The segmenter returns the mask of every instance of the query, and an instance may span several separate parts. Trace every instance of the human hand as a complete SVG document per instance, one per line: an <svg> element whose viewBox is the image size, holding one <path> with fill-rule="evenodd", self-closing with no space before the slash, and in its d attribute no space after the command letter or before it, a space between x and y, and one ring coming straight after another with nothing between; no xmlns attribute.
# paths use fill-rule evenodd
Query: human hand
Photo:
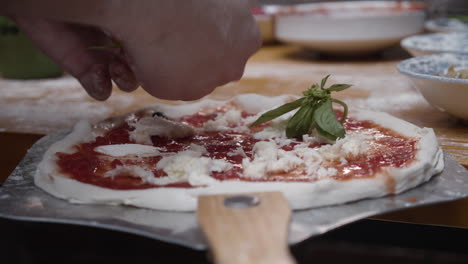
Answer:
<svg viewBox="0 0 468 264"><path fill-rule="evenodd" d="M215 87L241 78L247 59L261 46L261 38L247 0L209 0L199 1L143 0L141 1L109 1L101 16L90 19L81 18L77 21L91 26L86 26L54 20L24 16L14 16L15 20L22 30L69 73L76 77L91 96L99 100L105 100L111 95L111 78L121 90L130 92L137 88L139 84L150 94L159 98L189 100L197 99L211 92ZM104 46L112 44L112 39L118 40L122 47L102 50L88 48L94 46Z"/></svg>

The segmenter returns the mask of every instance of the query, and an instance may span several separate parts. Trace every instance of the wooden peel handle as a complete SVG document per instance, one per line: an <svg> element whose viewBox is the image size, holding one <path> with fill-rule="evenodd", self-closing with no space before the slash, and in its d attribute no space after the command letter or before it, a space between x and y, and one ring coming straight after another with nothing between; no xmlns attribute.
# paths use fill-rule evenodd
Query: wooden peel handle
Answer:
<svg viewBox="0 0 468 264"><path fill-rule="evenodd" d="M244 208L236 208L225 206L225 198L239 197L239 195L212 195L199 197L197 215L200 226L207 239L211 249L215 263L220 264L294 264L295 262L289 251L287 242L288 228L291 215L291 211L287 201L280 192L268 192L264 193L257 193L241 194L245 197L254 197L258 198L259 203L255 206Z"/></svg>

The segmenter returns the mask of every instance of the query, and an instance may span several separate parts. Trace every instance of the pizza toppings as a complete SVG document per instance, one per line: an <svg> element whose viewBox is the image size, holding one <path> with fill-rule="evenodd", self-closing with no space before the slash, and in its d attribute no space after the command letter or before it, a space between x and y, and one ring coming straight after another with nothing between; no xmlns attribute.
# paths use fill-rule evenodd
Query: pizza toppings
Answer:
<svg viewBox="0 0 468 264"><path fill-rule="evenodd" d="M344 125L348 133L333 144L316 135L316 131L298 138L286 138L284 127L293 112L256 127L247 127L259 115L247 114L234 105L227 108L205 109L201 112L174 118L146 116L128 120L125 124L110 130L93 142L76 145L77 152L72 154L58 153L59 165L62 171L76 180L112 189L141 189L176 186L195 187L206 186L225 181L278 181L311 182L327 178L339 180L367 177L372 177L385 166L400 167L414 159L416 139L408 138L381 127L369 121L358 121L348 117ZM165 135L178 128L185 131L171 136ZM147 128L150 124L162 121L154 128ZM147 138L143 141L150 144L141 144L141 138Z"/></svg>
<svg viewBox="0 0 468 264"><path fill-rule="evenodd" d="M289 172L294 169L299 167L300 165L304 165L304 160L298 157L293 152L282 150L274 141L260 141L255 144L253 148L254 155L254 159L245 158L241 161L244 169L244 177L255 179L262 179L265 175L277 173L282 173Z"/></svg>
<svg viewBox="0 0 468 264"><path fill-rule="evenodd" d="M94 151L99 153L115 157L136 156L141 156L139 157L148 156L155 156L160 155L160 149L152 146L139 144L117 144L115 145L106 145L95 147Z"/></svg>
<svg viewBox="0 0 468 264"><path fill-rule="evenodd" d="M242 114L240 110L232 109L234 110L227 111L223 113L220 113L216 114L214 120L209 120L203 124L203 129L206 131L224 131L229 130L236 127L239 128L243 128L240 126L238 126L240 121L242 120ZM244 131L245 133L245 128Z"/></svg>
<svg viewBox="0 0 468 264"><path fill-rule="evenodd" d="M188 181L193 186L201 186L211 184L218 181L210 176L211 172L223 172L232 168L232 164L223 159L217 159L203 156L208 151L202 146L192 144L190 149L177 153L163 157L157 165L157 168L163 170L168 176L163 178L173 181L174 182Z"/></svg>
<svg viewBox="0 0 468 264"><path fill-rule="evenodd" d="M118 177L124 175L140 179L142 183L163 186L175 183L187 182L191 186L202 186L211 184L218 181L210 176L210 171L221 172L229 169L233 166L231 164L222 159L214 159L201 156L206 153L205 147L192 144L189 149L176 153L168 153L162 157L156 165L149 166L144 162L137 165L127 165L123 164L117 166L113 169L103 174L103 177ZM166 174L162 177L155 177L154 170Z"/></svg>
<svg viewBox="0 0 468 264"><path fill-rule="evenodd" d="M140 119L133 120L128 124L135 129L129 133L131 139L136 143L150 145L151 143L151 136L159 136L168 138L172 139L177 138L183 138L194 134L195 132L193 128L180 122L177 122L157 115L149 117L144 117Z"/></svg>
<svg viewBox="0 0 468 264"><path fill-rule="evenodd" d="M319 148L319 152L322 158L327 161L334 161L350 159L367 154L368 153L372 153L372 145L375 139L372 135L352 132L342 139L338 139L334 144L325 145Z"/></svg>
<svg viewBox="0 0 468 264"><path fill-rule="evenodd" d="M158 184L163 185L171 183L171 182L164 179L165 178L160 178L154 177L154 175L150 168L146 168L145 166L137 165L117 165L115 168L108 171L103 174L102 177L109 177L113 179L114 177L118 177L122 175L126 175L128 177L132 177L141 180L142 183L153 184Z"/></svg>
<svg viewBox="0 0 468 264"><path fill-rule="evenodd" d="M327 144L319 143L316 138L304 135L303 141L298 141L284 140L287 142L280 142L285 139L277 138L273 141L259 141L253 146L254 158L251 160L247 158L243 159L244 176L255 179L261 179L265 175L269 175L277 173L289 173L293 172L302 174L301 179L306 180L314 180L334 176L339 172L329 165L334 164L347 164L349 160L357 158L366 154L372 154L371 142L375 141L374 137L370 135L363 135L360 133L350 132L342 139L338 139L335 144Z"/></svg>

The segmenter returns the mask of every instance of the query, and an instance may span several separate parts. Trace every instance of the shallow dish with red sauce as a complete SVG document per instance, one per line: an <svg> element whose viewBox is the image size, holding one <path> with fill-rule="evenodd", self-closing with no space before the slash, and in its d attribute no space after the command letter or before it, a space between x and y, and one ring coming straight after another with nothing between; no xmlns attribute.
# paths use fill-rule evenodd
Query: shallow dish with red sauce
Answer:
<svg viewBox="0 0 468 264"><path fill-rule="evenodd" d="M354 55L352 54L374 53L397 44L402 38L421 32L424 26L425 12L425 5L420 2L398 1L347 1L345 2L332 2L301 4L282 7L276 18L275 31L277 39L285 43L295 44L324 53Z"/></svg>

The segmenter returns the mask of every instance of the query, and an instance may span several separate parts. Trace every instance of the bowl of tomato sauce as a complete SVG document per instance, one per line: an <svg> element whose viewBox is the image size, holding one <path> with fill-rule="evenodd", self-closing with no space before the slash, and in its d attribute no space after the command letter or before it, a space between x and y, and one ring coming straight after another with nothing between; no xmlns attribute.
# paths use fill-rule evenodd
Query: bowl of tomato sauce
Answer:
<svg viewBox="0 0 468 264"><path fill-rule="evenodd" d="M405 37L422 32L424 27L426 5L422 2L404 1L346 1L342 2L322 2L282 6L276 15L275 24L275 34L277 39L282 42L301 46L324 53L353 55L354 54L373 53L398 44Z"/></svg>
<svg viewBox="0 0 468 264"><path fill-rule="evenodd" d="M259 27L262 36L262 40L263 44L270 44L276 41L274 30L275 14L278 8L272 5L262 5L264 6L258 5L260 6L255 6L251 7L251 11Z"/></svg>

